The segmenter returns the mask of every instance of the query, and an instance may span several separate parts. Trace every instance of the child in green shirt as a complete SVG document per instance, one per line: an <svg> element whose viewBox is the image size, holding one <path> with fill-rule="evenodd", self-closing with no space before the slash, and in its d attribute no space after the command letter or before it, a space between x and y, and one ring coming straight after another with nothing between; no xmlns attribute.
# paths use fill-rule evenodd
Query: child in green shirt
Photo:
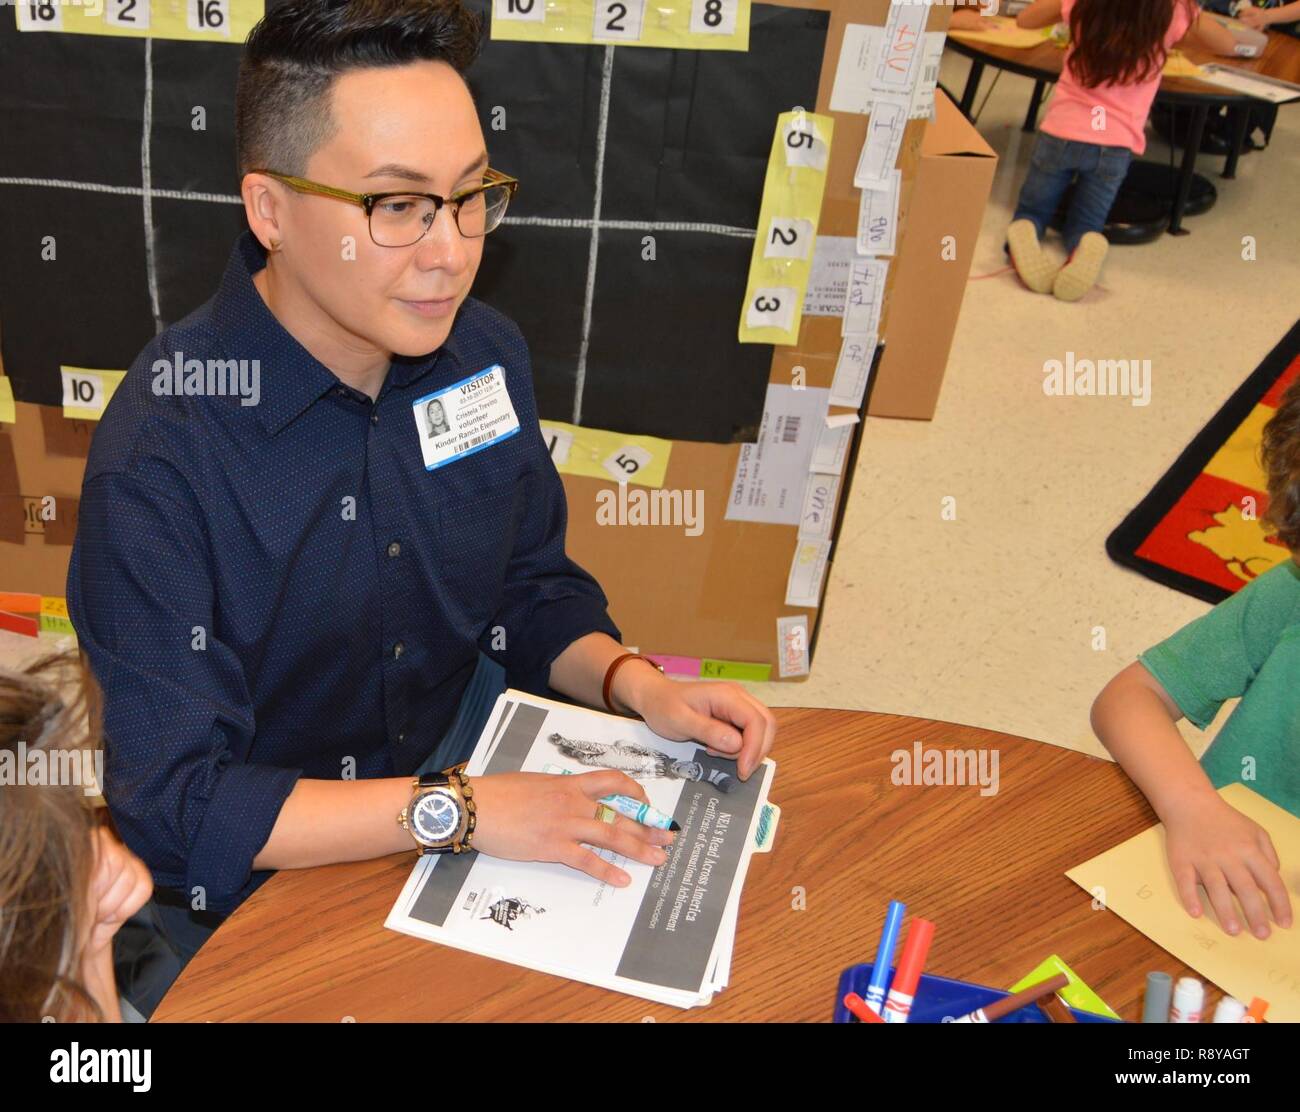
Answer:
<svg viewBox="0 0 1300 1112"><path fill-rule="evenodd" d="M1093 704L1091 722L1098 737L1145 795L1165 827L1168 861L1183 905L1194 918L1202 913L1198 884L1203 886L1218 920L1230 935L1241 931L1238 908L1256 937L1268 938L1270 918L1284 928L1292 925L1291 904L1272 842L1262 828L1222 800L1215 790L1237 780L1295 815L1300 815L1300 560L1300 382L1295 381L1263 433L1263 458L1268 477L1268 519L1293 557L1247 584L1229 599L1146 652L1109 682ZM1174 724L1184 716L1201 729L1207 728L1226 699L1241 700L1198 764Z"/></svg>

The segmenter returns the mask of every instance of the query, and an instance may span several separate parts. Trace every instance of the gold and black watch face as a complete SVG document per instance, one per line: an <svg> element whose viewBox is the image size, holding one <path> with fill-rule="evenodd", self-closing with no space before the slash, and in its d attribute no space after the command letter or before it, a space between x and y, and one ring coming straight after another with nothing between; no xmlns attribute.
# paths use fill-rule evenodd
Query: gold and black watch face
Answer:
<svg viewBox="0 0 1300 1112"><path fill-rule="evenodd" d="M462 808L454 793L448 788L439 787L427 790L412 801L408 816L408 825L417 839L423 843L436 846L445 844L453 838L460 825L462 817Z"/></svg>

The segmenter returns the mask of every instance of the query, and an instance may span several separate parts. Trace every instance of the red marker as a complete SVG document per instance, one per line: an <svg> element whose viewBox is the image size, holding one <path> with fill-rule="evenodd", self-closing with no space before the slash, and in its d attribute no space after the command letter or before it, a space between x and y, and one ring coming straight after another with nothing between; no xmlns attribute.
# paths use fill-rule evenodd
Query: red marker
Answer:
<svg viewBox="0 0 1300 1112"><path fill-rule="evenodd" d="M868 1006L861 996L855 993L847 993L843 999L844 1006L861 1021L867 1023L884 1023L883 1019Z"/></svg>
<svg viewBox="0 0 1300 1112"><path fill-rule="evenodd" d="M907 1023L921 973L924 966L935 928L933 922L922 918L913 918L908 931L897 969L884 1005L883 1019L888 1023Z"/></svg>

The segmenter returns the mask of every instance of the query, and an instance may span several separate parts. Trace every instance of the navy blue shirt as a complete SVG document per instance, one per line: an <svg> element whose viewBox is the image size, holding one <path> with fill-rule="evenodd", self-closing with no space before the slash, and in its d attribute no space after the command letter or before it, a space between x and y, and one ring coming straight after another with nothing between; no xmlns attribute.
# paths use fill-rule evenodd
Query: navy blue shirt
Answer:
<svg viewBox="0 0 1300 1112"><path fill-rule="evenodd" d="M149 865L156 884L189 892L201 885L210 911L228 912L269 875L251 868L297 779L409 775L428 757L450 724L481 650L504 665L509 684L545 694L550 664L573 640L596 630L620 639L599 585L565 555L566 505L562 484L540 433L527 346L516 324L473 297L465 300L443 347L422 358L394 357L377 401L345 385L280 326L251 281L266 252L247 231L236 244L215 298L157 336L138 357L104 412L89 454L67 587L71 621L104 692L105 795L125 843ZM495 364L502 365L520 431L497 444L426 471L412 402ZM180 359L259 360L261 397L251 406L234 396L170 396L153 364Z"/></svg>

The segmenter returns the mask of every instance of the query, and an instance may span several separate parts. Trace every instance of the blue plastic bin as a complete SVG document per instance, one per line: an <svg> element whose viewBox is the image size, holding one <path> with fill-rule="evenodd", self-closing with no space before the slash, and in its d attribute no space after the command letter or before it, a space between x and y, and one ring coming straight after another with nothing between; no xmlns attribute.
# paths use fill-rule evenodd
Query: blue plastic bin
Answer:
<svg viewBox="0 0 1300 1112"><path fill-rule="evenodd" d="M929 974L922 974L909 1018L909 1023L941 1023L948 1017L954 1019L1013 994L985 986ZM843 997L852 991L865 999L873 967L871 962L848 967L842 971L835 1002L834 1023L860 1022L843 1004ZM993 1021L999 1023L1050 1023L1050 1019L1034 1002ZM1071 1012L1080 1023L1117 1023L1123 1021L1071 1008Z"/></svg>

